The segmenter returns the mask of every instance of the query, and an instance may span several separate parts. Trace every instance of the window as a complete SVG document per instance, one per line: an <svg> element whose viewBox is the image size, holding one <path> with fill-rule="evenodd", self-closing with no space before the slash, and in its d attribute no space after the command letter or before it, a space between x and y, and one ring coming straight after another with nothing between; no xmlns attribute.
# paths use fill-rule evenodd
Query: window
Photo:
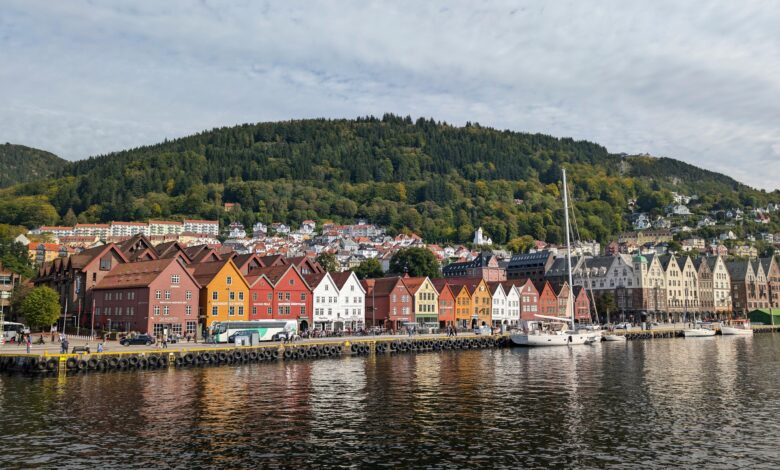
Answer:
<svg viewBox="0 0 780 470"><path fill-rule="evenodd" d="M242 301L244 300L244 292L239 292L238 295L238 299Z"/></svg>
<svg viewBox="0 0 780 470"><path fill-rule="evenodd" d="M235 314L235 308L234 306L230 306L228 312L229 316L234 316Z"/></svg>
<svg viewBox="0 0 780 470"><path fill-rule="evenodd" d="M306 293L303 293L303 291L300 295L300 299L301 301L305 301L306 299Z"/></svg>
<svg viewBox="0 0 780 470"><path fill-rule="evenodd" d="M122 300L123 295L122 292L118 292L117 295L117 300Z"/></svg>
<svg viewBox="0 0 780 470"><path fill-rule="evenodd" d="M270 301L272 300L272 293L268 293L267 296L267 300Z"/></svg>
<svg viewBox="0 0 780 470"><path fill-rule="evenodd" d="M294 279L290 279L288 282L290 286L293 286L294 284Z"/></svg>
<svg viewBox="0 0 780 470"><path fill-rule="evenodd" d="M160 298L161 300L161 292L160 290L156 290L155 293L155 299L159 300Z"/></svg>
<svg viewBox="0 0 780 470"><path fill-rule="evenodd" d="M134 307L128 307L127 310L127 315L130 316L134 315Z"/></svg>
<svg viewBox="0 0 780 470"><path fill-rule="evenodd" d="M192 292L188 290L185 294L185 299L187 300L191 300L192 298Z"/></svg>
<svg viewBox="0 0 780 470"><path fill-rule="evenodd" d="M283 313L283 306L278 306L277 310L277 314L280 315L284 314Z"/></svg>
<svg viewBox="0 0 780 470"><path fill-rule="evenodd" d="M153 309L154 313L154 315L159 315L160 313L160 309L159 305L155 305Z"/></svg>
<svg viewBox="0 0 780 470"><path fill-rule="evenodd" d="M229 291L229 300L233 301L234 299L235 301L235 292L231 291L230 293Z"/></svg>
<svg viewBox="0 0 780 470"><path fill-rule="evenodd" d="M101 311L100 307L96 307L95 310L95 316L100 316L100 311Z"/></svg>
<svg viewBox="0 0 780 470"><path fill-rule="evenodd" d="M273 308L269 307L267 309L267 314L268 316L272 315L272 309Z"/></svg>
<svg viewBox="0 0 780 470"><path fill-rule="evenodd" d="M253 306L251 311L252 313L252 315L257 315L257 307Z"/></svg>
<svg viewBox="0 0 780 470"><path fill-rule="evenodd" d="M165 293L165 298L166 300L170 300L171 298L171 292L166 290Z"/></svg>
<svg viewBox="0 0 780 470"><path fill-rule="evenodd" d="M231 276L227 276L226 279L226 284L228 285L232 285L232 278Z"/></svg>
<svg viewBox="0 0 780 470"><path fill-rule="evenodd" d="M188 304L185 308L185 314L187 315L191 315L192 311L192 307L189 305Z"/></svg>
<svg viewBox="0 0 780 470"><path fill-rule="evenodd" d="M305 316L306 314L306 308L305 306L301 306L300 309L300 314L301 316Z"/></svg>
<svg viewBox="0 0 780 470"><path fill-rule="evenodd" d="M216 306L212 306L212 316L218 316L218 307Z"/></svg>
<svg viewBox="0 0 780 470"><path fill-rule="evenodd" d="M111 314L111 307L106 307L105 311L105 315L106 315L110 316Z"/></svg>
<svg viewBox="0 0 780 470"><path fill-rule="evenodd" d="M244 314L244 308L243 306L239 306L238 309L238 314L241 316L245 315Z"/></svg>
<svg viewBox="0 0 780 470"><path fill-rule="evenodd" d="M213 291L212 294L212 300L218 300L218 293L217 291Z"/></svg>
<svg viewBox="0 0 780 470"><path fill-rule="evenodd" d="M180 276L177 274L172 274L171 277L171 284L179 284L180 282Z"/></svg>
<svg viewBox="0 0 780 470"><path fill-rule="evenodd" d="M256 292L253 292L252 295L252 299L253 301L257 301L257 297L258 297Z"/></svg>
<svg viewBox="0 0 780 470"><path fill-rule="evenodd" d="M168 306L164 306L163 311L163 315L169 315L170 311L170 307Z"/></svg>
<svg viewBox="0 0 780 470"><path fill-rule="evenodd" d="M116 315L122 315L122 307L117 307L116 311Z"/></svg>
<svg viewBox="0 0 780 470"><path fill-rule="evenodd" d="M277 295L278 300L283 300L283 292L278 292Z"/></svg>
<svg viewBox="0 0 780 470"><path fill-rule="evenodd" d="M287 300L287 301L291 300L291 294L290 292L286 292L285 295L285 300Z"/></svg>

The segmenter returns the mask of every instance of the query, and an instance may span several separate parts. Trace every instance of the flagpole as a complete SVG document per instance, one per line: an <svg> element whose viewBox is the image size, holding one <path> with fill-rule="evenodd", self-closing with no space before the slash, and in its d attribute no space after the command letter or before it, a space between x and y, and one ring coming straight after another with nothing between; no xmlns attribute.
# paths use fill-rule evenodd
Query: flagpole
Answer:
<svg viewBox="0 0 780 470"><path fill-rule="evenodd" d="M95 303L94 294L93 296L92 308L91 317L91 333L90 337L94 339L94 327L95 307Z"/></svg>

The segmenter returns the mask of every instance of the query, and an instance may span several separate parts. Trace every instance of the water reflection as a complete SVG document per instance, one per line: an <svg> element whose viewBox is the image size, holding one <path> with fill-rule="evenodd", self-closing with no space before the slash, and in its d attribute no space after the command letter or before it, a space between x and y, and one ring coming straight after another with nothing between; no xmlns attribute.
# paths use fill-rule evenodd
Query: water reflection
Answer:
<svg viewBox="0 0 780 470"><path fill-rule="evenodd" d="M179 370L98 374L44 379L10 376L0 377L0 446L27 466L92 467L213 467L392 466L546 468L654 465L715 468L779 466L778 455L770 437L780 430L773 411L780 403L777 377L780 370L780 335L760 335L753 338L712 338L608 343L591 347L450 352Z"/></svg>

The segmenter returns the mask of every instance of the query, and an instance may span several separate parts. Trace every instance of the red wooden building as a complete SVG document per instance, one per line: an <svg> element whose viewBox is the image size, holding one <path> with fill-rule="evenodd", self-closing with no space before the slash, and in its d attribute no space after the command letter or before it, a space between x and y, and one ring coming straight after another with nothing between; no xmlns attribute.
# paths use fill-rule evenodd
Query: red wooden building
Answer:
<svg viewBox="0 0 780 470"><path fill-rule="evenodd" d="M288 264L263 268L257 268L249 272L246 279L250 286L250 319L257 319L268 318L268 299L269 287L271 287L271 319L297 320L301 331L307 330L312 325L312 304L311 289L295 265Z"/></svg>
<svg viewBox="0 0 780 470"><path fill-rule="evenodd" d="M547 316L558 316L558 298L552 286L549 281L545 281L542 283L533 284L539 293L538 297L539 301L539 314Z"/></svg>
<svg viewBox="0 0 780 470"><path fill-rule="evenodd" d="M410 324L415 322L412 296L400 277L386 277L388 278L368 279L361 281L366 293L366 323L368 327L377 326L386 328L390 330L397 331L408 323Z"/></svg>
<svg viewBox="0 0 780 470"><path fill-rule="evenodd" d="M435 279L431 280L439 295L439 307L438 316L440 327L445 328L448 326L455 326L456 322L455 315L455 296L446 279Z"/></svg>
<svg viewBox="0 0 780 470"><path fill-rule="evenodd" d="M519 294L519 302L520 320L538 320L536 315L541 313L539 306L539 293L531 279L527 279L523 282L518 280L504 282L505 288L509 285L513 285L517 287Z"/></svg>

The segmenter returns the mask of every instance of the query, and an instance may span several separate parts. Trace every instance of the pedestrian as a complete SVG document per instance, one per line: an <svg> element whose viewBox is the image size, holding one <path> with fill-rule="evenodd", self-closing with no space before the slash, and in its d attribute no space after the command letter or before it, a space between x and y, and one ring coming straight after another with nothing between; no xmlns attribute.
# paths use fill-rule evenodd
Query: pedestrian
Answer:
<svg viewBox="0 0 780 470"><path fill-rule="evenodd" d="M32 336L28 334L27 336L26 334L26 350L27 354L30 354L31 350L31 340L30 336Z"/></svg>
<svg viewBox="0 0 780 470"><path fill-rule="evenodd" d="M97 350L98 353L102 353L104 349L103 344L103 342L99 342L101 343L98 343Z"/></svg>
<svg viewBox="0 0 780 470"><path fill-rule="evenodd" d="M167 334L164 334L163 336L162 345L163 349L167 349L168 343L168 338Z"/></svg>
<svg viewBox="0 0 780 470"><path fill-rule="evenodd" d="M61 353L63 354L67 354L69 343L67 338L64 334L63 337L61 344Z"/></svg>

